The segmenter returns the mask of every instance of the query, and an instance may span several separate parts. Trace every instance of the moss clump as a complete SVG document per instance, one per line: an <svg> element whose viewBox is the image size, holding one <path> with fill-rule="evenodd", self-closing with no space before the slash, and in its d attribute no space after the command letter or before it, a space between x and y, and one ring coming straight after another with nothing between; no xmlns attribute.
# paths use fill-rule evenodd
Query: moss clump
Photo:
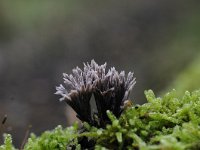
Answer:
<svg viewBox="0 0 200 150"><path fill-rule="evenodd" d="M78 144L77 137L78 131L77 133L78 126L79 125L75 124L73 126L63 129L60 125L55 128L54 130L50 131L45 131L41 136L37 137L33 134L31 134L31 136L26 144L24 148L24 150L62 150L71 149L76 147L76 149L80 149L80 147Z"/></svg>
<svg viewBox="0 0 200 150"><path fill-rule="evenodd" d="M10 134L4 134L4 144L0 146L0 150L15 150L14 146L12 144L12 138Z"/></svg>
<svg viewBox="0 0 200 150"><path fill-rule="evenodd" d="M175 91L168 93L162 98L156 98L153 92L150 90L145 92L146 96L148 102L142 105L133 106L133 107L126 110L118 120L108 111L108 115L112 122L112 124L107 126L102 132L97 139L97 144L96 148L101 149L102 147L110 149L162 149L178 150L189 149L200 149L200 91L196 91L192 93L186 91L182 98L177 98Z"/></svg>
<svg viewBox="0 0 200 150"><path fill-rule="evenodd" d="M107 111L108 119L109 117L111 123L107 124L105 128L100 128L94 127L85 122L82 128L78 130L78 125L76 124L70 127L63 129L60 125L51 131L45 131L42 135L37 137L32 134L24 148L26 150L47 150L84 149L89 144L93 143L92 147L88 146L92 149L102 150L107 149L111 149L150 150L196 150L200 149L200 91L187 92L181 97L176 96L176 91L172 91L161 98L154 95L153 91L150 90L145 92L147 103L140 105L134 105L131 107L127 107L119 118L118 118L109 111ZM0 147L0 150L13 150L12 141L10 135L7 135L5 139L5 144Z"/></svg>

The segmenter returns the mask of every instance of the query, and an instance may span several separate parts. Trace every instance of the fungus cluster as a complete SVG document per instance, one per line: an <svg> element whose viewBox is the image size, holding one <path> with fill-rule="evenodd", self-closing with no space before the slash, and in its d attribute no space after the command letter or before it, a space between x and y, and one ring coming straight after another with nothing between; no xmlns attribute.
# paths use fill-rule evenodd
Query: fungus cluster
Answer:
<svg viewBox="0 0 200 150"><path fill-rule="evenodd" d="M83 70L77 67L72 70L72 74L63 73L64 85L60 84L60 86L56 87L57 92L54 93L62 96L59 100L64 101L69 105L70 105L77 114L76 116L82 121L98 127L105 127L106 124L109 123L109 120L106 113L107 110L111 111L116 117L120 116L123 110L123 105L124 101L128 99L130 92L134 86L136 82L132 72L129 72L127 76L126 76L124 71L119 72L113 67L107 70L106 69L107 64L99 65L93 60L89 63L84 64ZM93 94L97 108L97 112L92 112L90 102Z"/></svg>

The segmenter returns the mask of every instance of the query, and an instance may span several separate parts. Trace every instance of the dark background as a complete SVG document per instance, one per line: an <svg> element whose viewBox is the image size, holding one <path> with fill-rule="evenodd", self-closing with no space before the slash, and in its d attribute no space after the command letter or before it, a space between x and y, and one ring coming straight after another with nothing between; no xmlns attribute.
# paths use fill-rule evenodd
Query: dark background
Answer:
<svg viewBox="0 0 200 150"><path fill-rule="evenodd" d="M14 142L18 146L21 144L28 126L32 125L31 131L39 135L43 130L51 129L60 124L65 127L69 125L74 121L73 117L73 112L68 109L64 103L59 103L59 96L54 95L55 91L55 86L63 82L62 77L63 72L70 73L73 68L77 66L82 67L84 62L88 62L93 59L100 64L107 62L109 67L114 66L119 70L134 71L137 79L137 83L130 98L134 100L134 103L145 103L144 90L151 89L157 94L161 93L175 79L177 74L183 70L196 56L200 48L200 5L199 1L149 0L117 1L118 0L84 1L32 1L12 1L2 0L0 3L0 119L2 120L6 113L8 118L3 130L5 132L12 133Z"/></svg>

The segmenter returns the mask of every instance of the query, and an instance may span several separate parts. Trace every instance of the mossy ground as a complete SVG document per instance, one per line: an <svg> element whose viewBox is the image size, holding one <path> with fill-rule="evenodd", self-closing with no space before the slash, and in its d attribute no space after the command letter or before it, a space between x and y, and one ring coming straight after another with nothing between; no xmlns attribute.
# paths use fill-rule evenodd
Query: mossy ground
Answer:
<svg viewBox="0 0 200 150"><path fill-rule="evenodd" d="M107 114L112 123L107 125L105 129L93 127L86 123L83 124L84 128L84 132L80 132L76 123L74 126L63 129L60 125L51 131L46 131L38 137L32 134L25 145L24 150L44 150L55 149L59 150L70 149L81 149L81 144L78 144L80 139L84 137L91 141L92 140L95 144L93 148L98 150L105 149L125 149L158 150L160 149L165 150L182 150L189 149L196 150L200 149L200 91L186 92L182 97L176 96L176 92L175 90L165 95L161 98L154 95L153 91L150 90L145 92L147 103L140 105L133 105L132 107L128 107L118 119L113 114L108 111ZM14 149L10 134L5 137L5 144L0 147L0 150L10 150Z"/></svg>

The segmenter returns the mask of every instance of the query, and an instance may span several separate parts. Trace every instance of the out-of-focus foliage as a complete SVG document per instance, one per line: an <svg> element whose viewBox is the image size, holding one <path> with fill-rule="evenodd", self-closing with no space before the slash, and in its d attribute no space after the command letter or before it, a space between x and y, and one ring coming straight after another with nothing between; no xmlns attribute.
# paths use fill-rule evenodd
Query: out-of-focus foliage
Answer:
<svg viewBox="0 0 200 150"><path fill-rule="evenodd" d="M150 90L145 92L147 103L140 105L135 105L132 107L128 107L118 120L112 113L108 111L107 114L111 121L111 124L108 124L105 129L93 127L89 126L86 122L84 125L85 129L84 133L79 131L76 124L73 126L64 129L60 126L51 131L45 131L41 136L37 137L32 134L24 148L26 150L37 150L60 149L72 148L77 149L81 149L81 145L77 143L81 137L85 137L96 142L95 149L99 150L110 149L126 149L135 150L139 149L144 150L187 150L185 149L195 150L200 149L200 91L195 91L191 93L187 91L182 97L178 97L175 90L161 97L155 97L154 92ZM8 135L5 141L5 145L1 146L2 150L4 150L6 146L8 150L12 146L11 137Z"/></svg>
<svg viewBox="0 0 200 150"><path fill-rule="evenodd" d="M0 150L15 150L14 146L12 144L12 138L10 134L5 134L4 137L4 144L0 146Z"/></svg>
<svg viewBox="0 0 200 150"><path fill-rule="evenodd" d="M200 89L200 55L198 56L197 56L195 60L182 71L170 85L168 88L168 89L172 89L173 88L177 90L177 94L180 95L181 95L187 90L191 91L195 89Z"/></svg>

